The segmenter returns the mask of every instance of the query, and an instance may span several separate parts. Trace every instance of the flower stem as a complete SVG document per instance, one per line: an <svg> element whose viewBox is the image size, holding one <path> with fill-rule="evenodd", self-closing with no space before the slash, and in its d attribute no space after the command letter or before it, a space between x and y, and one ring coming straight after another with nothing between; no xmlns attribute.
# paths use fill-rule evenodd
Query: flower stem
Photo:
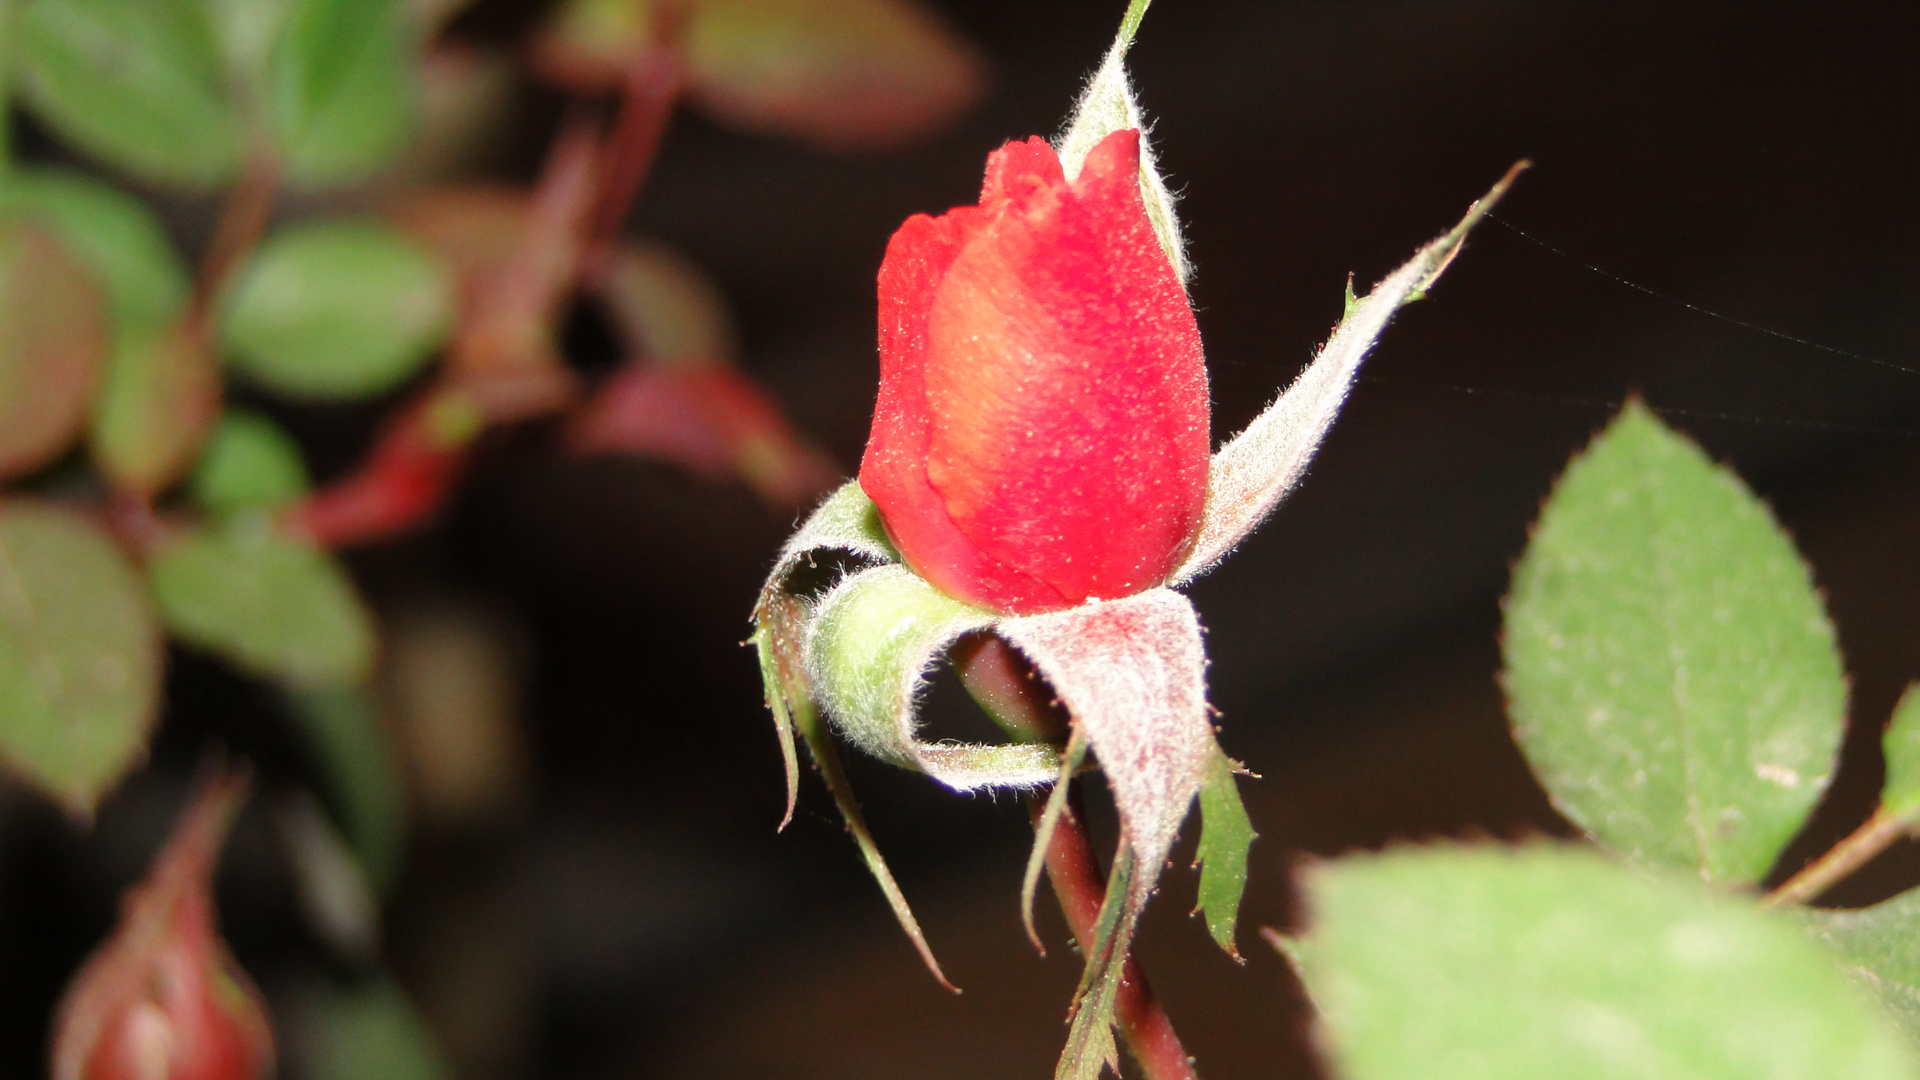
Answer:
<svg viewBox="0 0 1920 1080"><path fill-rule="evenodd" d="M1002 639L987 633L962 640L953 651L953 662L968 690L996 722L1021 741L1065 742L1068 738L1067 723L1050 690L1027 662ZM1070 928L1083 953L1093 948L1105 887L1083 818L1077 791L1069 795L1067 809L1057 818L1045 857L1047 876ZM1114 1012L1127 1046L1148 1080L1198 1080L1193 1065L1135 957L1126 958ZM1029 811L1037 829L1045 809L1045 799L1029 794Z"/></svg>
<svg viewBox="0 0 1920 1080"><path fill-rule="evenodd" d="M1879 810L1861 826L1827 852L1762 898L1761 905L1770 907L1791 903L1806 903L1816 899L1834 885L1865 865L1896 841L1912 834L1916 823L1903 816Z"/></svg>
<svg viewBox="0 0 1920 1080"><path fill-rule="evenodd" d="M232 276L255 247L267 227L278 182L277 170L270 156L262 151L249 156L239 181L230 192L199 268L186 318L190 333L203 342L211 338L211 323L220 300Z"/></svg>
<svg viewBox="0 0 1920 1080"><path fill-rule="evenodd" d="M1127 957L1116 1002L1116 1016L1128 1047L1148 1080L1198 1080L1194 1066L1134 956ZM1088 835L1083 827L1077 807L1070 806L1055 825L1046 860L1048 878L1075 937L1084 951L1091 948L1096 937L1095 928L1105 892ZM1037 823L1042 806L1038 799L1029 798L1029 807Z"/></svg>
<svg viewBox="0 0 1920 1080"><path fill-rule="evenodd" d="M619 111L599 155L595 201L589 216L585 262L590 270L604 262L605 256L650 172L669 121L678 102L684 83L684 66L670 38L636 57L626 72Z"/></svg>

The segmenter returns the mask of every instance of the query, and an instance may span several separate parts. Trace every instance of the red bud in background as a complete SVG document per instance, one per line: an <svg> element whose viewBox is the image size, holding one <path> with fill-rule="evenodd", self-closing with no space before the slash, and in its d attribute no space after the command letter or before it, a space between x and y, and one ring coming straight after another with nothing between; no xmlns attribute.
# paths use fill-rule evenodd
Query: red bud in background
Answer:
<svg viewBox="0 0 1920 1080"><path fill-rule="evenodd" d="M1194 539L1205 503L1210 445L1207 385L1198 328L1174 268L1154 231L1141 197L1139 132L1116 130L1090 151L1077 177L1068 181L1053 148L1037 137L991 154L979 206L910 219L891 240L879 277L881 385L860 479L905 561L922 577L956 598L1004 612L1030 614L1131 595L1166 581Z"/></svg>
<svg viewBox="0 0 1920 1080"><path fill-rule="evenodd" d="M61 1003L53 1034L52 1080L258 1080L273 1070L273 1041L264 1004L217 934L210 880L228 829L249 785L244 777L226 773L207 785L184 815L145 879L125 896L116 933L78 972Z"/></svg>

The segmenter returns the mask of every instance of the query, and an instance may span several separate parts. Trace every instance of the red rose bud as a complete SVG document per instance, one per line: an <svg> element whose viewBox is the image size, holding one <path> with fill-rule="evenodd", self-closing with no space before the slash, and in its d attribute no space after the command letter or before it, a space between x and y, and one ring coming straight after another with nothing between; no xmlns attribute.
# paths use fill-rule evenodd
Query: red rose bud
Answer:
<svg viewBox="0 0 1920 1080"><path fill-rule="evenodd" d="M261 999L218 936L211 893L211 876L231 818L245 795L246 779L227 774L208 786L184 815L144 881L127 894L116 934L78 971L60 1007L53 1037L52 1080L258 1080L271 1072L274 1058L271 1030Z"/></svg>
<svg viewBox="0 0 1920 1080"><path fill-rule="evenodd" d="M979 206L913 217L892 237L879 277L881 380L874 422L859 478L901 554L916 573L954 597L1003 612L1030 614L1134 594L1165 582L1195 538L1206 494L1209 456L1208 389L1197 325L1176 273L1152 228L1140 192L1140 135L1120 129L1090 151L1078 176L1068 181L1053 148L1036 137L991 154Z"/></svg>

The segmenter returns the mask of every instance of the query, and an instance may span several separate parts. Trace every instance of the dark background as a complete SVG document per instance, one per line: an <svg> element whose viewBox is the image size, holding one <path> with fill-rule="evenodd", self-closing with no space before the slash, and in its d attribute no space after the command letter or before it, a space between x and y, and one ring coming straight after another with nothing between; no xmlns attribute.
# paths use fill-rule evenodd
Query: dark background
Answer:
<svg viewBox="0 0 1920 1080"><path fill-rule="evenodd" d="M1488 222L1430 298L1397 317L1304 484L1236 556L1191 590L1206 626L1224 747L1262 777L1241 785L1259 832L1236 967L1190 918L1192 875L1170 872L1139 947L1168 1010L1207 1078L1308 1075L1312 1069L1298 989L1253 929L1295 923L1287 876L1298 859L1424 838L1565 832L1506 737L1497 685L1499 597L1551 478L1632 392L1744 475L1795 535L1826 592L1853 679L1855 736L1835 794L1786 861L1793 866L1866 816L1879 775L1871 743L1901 687L1920 672L1920 208L1920 7L1906 3L1160 2L1148 16L1131 65L1187 228L1214 390L1216 440L1240 428L1307 360L1339 315L1344 276L1371 283L1448 225L1518 157L1535 161L1499 214L1567 255ZM430 591L479 599L512 621L526 646L533 793L518 817L483 836L423 834L390 915L390 953L467 1077L855 1078L1048 1076L1077 967L1055 913L1042 912L1051 955L1036 959L1017 926L1016 897L1028 830L1017 798L952 795L928 780L862 761L852 771L870 818L961 997L943 993L918 965L811 775L784 835L779 759L745 638L752 595L791 522L744 491L647 462L568 460L536 429L499 442L446 520L429 535L364 551L354 562L378 606ZM831 156L677 117L632 229L670 241L716 273L737 309L749 367L844 464L858 461L875 381L873 276L889 233L907 214L972 202L985 153L1005 139L1055 131L1110 38L1119 2L941 4L990 59L995 81L984 104L938 140L901 153ZM184 656L156 770L111 802L90 841L22 798L6 803L0 1043L8 1075L32 1073L53 993L110 921L113 891L132 876L208 730L274 760L259 690ZM223 898L235 948L270 991L316 960L272 875L249 871L244 827ZM1920 880L1920 855L1903 847L1833 898L1860 903ZM499 168L526 176L558 106L534 93ZM489 2L465 25L476 36L508 36L532 10ZM351 461L353 441L314 423L321 470ZM1587 262L1694 308L1620 286ZM1772 338L1700 307L1818 344Z"/></svg>

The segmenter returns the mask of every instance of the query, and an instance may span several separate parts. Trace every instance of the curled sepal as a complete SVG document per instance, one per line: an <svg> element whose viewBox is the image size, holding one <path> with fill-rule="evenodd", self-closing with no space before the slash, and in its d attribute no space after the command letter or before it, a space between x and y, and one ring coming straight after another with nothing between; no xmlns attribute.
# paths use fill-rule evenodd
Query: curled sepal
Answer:
<svg viewBox="0 0 1920 1080"><path fill-rule="evenodd" d="M1456 256L1468 232L1492 209L1527 163L1518 163L1476 203L1450 232L1428 244L1357 303L1349 301L1345 317L1311 363L1285 392L1244 430L1213 456L1209 473L1209 492L1198 538L1184 564L1175 573L1172 584L1182 585L1210 569L1265 518L1297 483L1345 401L1359 367L1395 311L1424 294Z"/></svg>
<svg viewBox="0 0 1920 1080"><path fill-rule="evenodd" d="M763 600L769 591L784 587L787 579L800 563L817 551L840 549L872 563L898 562L899 557L886 535L875 508L857 481L848 481L825 500L783 547L779 560L762 593Z"/></svg>
<svg viewBox="0 0 1920 1080"><path fill-rule="evenodd" d="M1086 961L1067 1044L1056 1073L1060 1080L1094 1080L1114 1056L1111 1027L1132 934L1186 813L1216 761L1224 760L1208 720L1204 681L1205 658L1198 619L1188 599L1164 588L1119 600L1097 602L1060 612L1002 620L995 630L1033 662L1068 709L1106 774L1121 821L1121 841L1092 941L1082 943Z"/></svg>
<svg viewBox="0 0 1920 1080"><path fill-rule="evenodd" d="M797 793L798 770L792 711L803 703L810 710L811 692L804 669L804 638L811 605L788 589L791 577L818 552L840 550L868 563L898 562L874 507L857 482L848 482L825 500L787 542L760 595L752 617L756 627L752 642L758 652L767 702L774 717L788 776L788 802L781 829L791 820Z"/></svg>
<svg viewBox="0 0 1920 1080"><path fill-rule="evenodd" d="M1123 63L1151 0L1131 0L1119 31L1102 64L1085 87L1067 127L1054 144L1067 179L1075 178L1090 151L1112 132L1131 128L1142 133L1139 151L1139 176L1143 201L1155 234L1183 285L1192 272L1184 251L1184 243L1173 207L1175 200L1161 177L1146 134L1148 127L1135 101Z"/></svg>
<svg viewBox="0 0 1920 1080"><path fill-rule="evenodd" d="M1032 660L1084 731L1114 794L1125 844L1135 852L1139 869L1131 902L1144 905L1212 758L1219 753L1208 718L1204 686L1205 657L1197 615L1188 599L1167 589L1155 589L1128 598L1092 603L1060 612L1004 619L995 630Z"/></svg>
<svg viewBox="0 0 1920 1080"><path fill-rule="evenodd" d="M924 743L917 738L917 698L927 672L962 635L992 627L999 616L948 597L903 566L892 564L870 568L848 577L820 601L806 635L806 667L810 681L839 731L862 750L892 763L921 771L959 791L990 787L1031 787L1053 781L1059 765L1055 749L1037 744Z"/></svg>

